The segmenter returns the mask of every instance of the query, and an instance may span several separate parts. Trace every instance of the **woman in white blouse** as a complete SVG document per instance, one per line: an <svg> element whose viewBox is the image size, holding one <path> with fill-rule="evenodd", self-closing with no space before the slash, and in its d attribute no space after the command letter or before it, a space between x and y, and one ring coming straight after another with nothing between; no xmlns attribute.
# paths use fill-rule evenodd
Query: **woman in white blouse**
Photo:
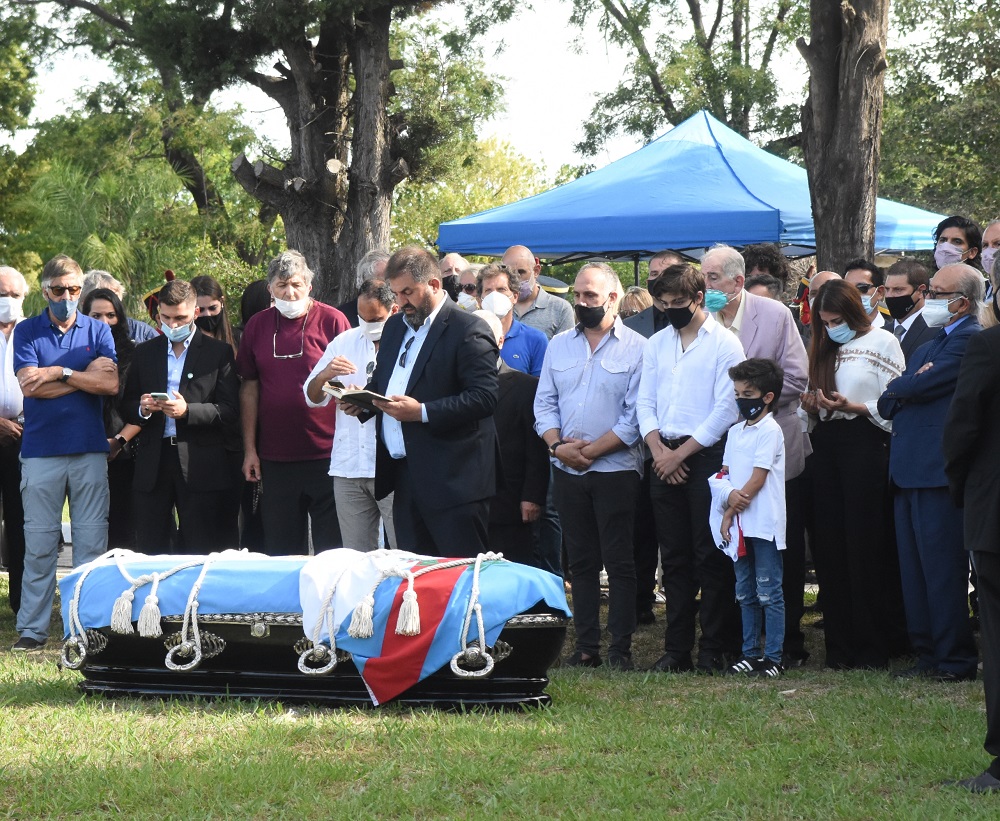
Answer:
<svg viewBox="0 0 1000 821"><path fill-rule="evenodd" d="M800 414L809 420L813 449L811 460L814 526L812 550L822 594L826 645L826 666L836 669L885 669L888 664L884 609L891 562L896 561L886 509L888 438L892 422L879 417L875 404L890 381L901 374L905 367L901 346L893 334L870 325L857 288L839 279L824 284L812 307L812 336L809 357L809 390L803 395Z"/></svg>

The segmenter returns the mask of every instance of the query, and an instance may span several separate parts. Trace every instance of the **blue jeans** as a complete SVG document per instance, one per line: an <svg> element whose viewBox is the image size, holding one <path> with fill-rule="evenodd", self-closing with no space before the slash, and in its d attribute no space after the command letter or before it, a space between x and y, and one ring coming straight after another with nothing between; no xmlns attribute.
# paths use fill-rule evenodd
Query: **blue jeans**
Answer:
<svg viewBox="0 0 1000 821"><path fill-rule="evenodd" d="M25 559L21 603L17 619L17 630L20 635L43 641L47 639L54 595L63 504L69 496L73 567L95 560L107 551L109 499L106 453L83 453L63 456L21 458L21 489L25 519Z"/></svg>
<svg viewBox="0 0 1000 821"><path fill-rule="evenodd" d="M741 608L743 632L743 655L748 658L761 658L761 626L765 632L764 656L775 661L781 662L784 637L784 603L782 589L782 557L774 541L751 537L746 537L746 555L735 562L736 586L736 596Z"/></svg>

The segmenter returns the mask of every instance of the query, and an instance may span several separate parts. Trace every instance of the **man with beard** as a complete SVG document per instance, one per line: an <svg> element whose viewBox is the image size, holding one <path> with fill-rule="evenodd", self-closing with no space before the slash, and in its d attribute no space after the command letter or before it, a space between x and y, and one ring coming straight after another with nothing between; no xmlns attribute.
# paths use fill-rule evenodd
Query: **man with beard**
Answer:
<svg viewBox="0 0 1000 821"><path fill-rule="evenodd" d="M375 483L375 497L381 499L394 491L393 516L398 549L448 556L474 556L487 550L488 502L497 492L496 465L498 444L493 419L498 393L498 347L488 326L446 297L437 260L424 249L410 245L394 253L384 273L401 311L386 321L369 389L388 398L374 402L379 411ZM342 404L345 412L365 417Z"/></svg>

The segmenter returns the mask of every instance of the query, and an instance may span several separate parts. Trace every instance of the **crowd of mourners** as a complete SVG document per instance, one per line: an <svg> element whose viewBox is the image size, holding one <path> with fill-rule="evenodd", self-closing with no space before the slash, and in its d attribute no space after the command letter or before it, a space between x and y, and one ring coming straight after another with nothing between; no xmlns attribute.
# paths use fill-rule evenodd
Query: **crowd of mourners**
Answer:
<svg viewBox="0 0 1000 821"><path fill-rule="evenodd" d="M356 298L336 308L311 298L313 274L300 252L286 251L240 296L241 325L230 326L226 295L213 277L174 278L143 297L151 323L127 316L121 283L61 255L47 262L39 279L46 310L24 318L25 277L0 266L0 483L10 595L19 637L13 651L37 651L47 643L67 499L74 566L119 547L149 553L204 553L237 546L273 555L388 547L441 556L473 556L488 550L565 577L574 599L575 646L564 665L633 670L632 638L638 624L653 624L657 600L665 602L664 648L649 670L774 678L808 660L801 623L808 556L818 582L827 669L889 670L891 658L911 657L893 675L949 683L976 679L982 650L991 755L1000 755L1000 541L1000 427L1000 312L992 277L1000 230L954 215L936 227L933 266L905 256L885 269L864 258L790 282L789 264L776 245L712 246L697 264L671 249L651 256L646 287L624 289L614 270L602 261L582 264L567 300L541 287L539 259L520 244L485 266L411 247L367 254L357 265ZM1000 767L993 767L963 786L1000 789ZM599 614L607 596L606 640Z"/></svg>

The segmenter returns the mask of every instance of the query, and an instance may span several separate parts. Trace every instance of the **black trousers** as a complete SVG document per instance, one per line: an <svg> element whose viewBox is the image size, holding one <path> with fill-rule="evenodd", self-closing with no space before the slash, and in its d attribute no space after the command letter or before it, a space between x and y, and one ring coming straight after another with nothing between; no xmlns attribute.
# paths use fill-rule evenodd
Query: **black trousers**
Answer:
<svg viewBox="0 0 1000 821"><path fill-rule="evenodd" d="M264 554L273 555L304 554L308 552L308 538L310 520L314 551L318 553L328 549L342 546L342 541L334 494L332 478L328 475L329 459L286 462L261 460L262 486L259 503L264 534Z"/></svg>
<svg viewBox="0 0 1000 821"><path fill-rule="evenodd" d="M708 478L721 469L724 441L704 449L686 460L689 473L686 484L671 485L652 475L650 490L660 548L667 621L664 645L666 653L679 657L690 656L695 640L696 613L701 625L699 660L715 661L724 654L738 655L741 644L741 618L735 595L735 574L732 560L717 548L709 526L711 499ZM696 599L701 590L700 606Z"/></svg>
<svg viewBox="0 0 1000 821"><path fill-rule="evenodd" d="M237 522L226 504L228 490L213 491L191 490L183 477L177 447L170 444L170 439L163 439L159 473L154 489L149 492L133 491L133 513L136 525L136 542L139 550L148 553L173 552L187 554L200 554L237 547L239 538ZM178 524L174 537L173 516L176 509Z"/></svg>
<svg viewBox="0 0 1000 821"><path fill-rule="evenodd" d="M24 517L20 489L20 440L0 446L0 495L6 540L5 564L9 574L9 604L16 616L20 606L22 581L24 568L25 547L24 530Z"/></svg>
<svg viewBox="0 0 1000 821"><path fill-rule="evenodd" d="M867 668L880 669L888 666L888 642L885 630L886 609L887 561L885 554L890 546L885 519L885 497L887 486L888 453L883 431L866 418L819 422L813 432L812 472L815 528L813 549L817 575L822 592L827 666L837 669Z"/></svg>
<svg viewBox="0 0 1000 821"><path fill-rule="evenodd" d="M988 769L995 778L1000 778L1000 553L973 551L972 561L979 579L980 623L980 645L982 655L987 727L984 749L994 758Z"/></svg>
<svg viewBox="0 0 1000 821"><path fill-rule="evenodd" d="M569 561L577 650L588 655L598 655L600 648L600 596L599 577L602 565L607 572L609 589L608 630L610 637L609 651L626 655L630 652L631 638L636 626L636 582L632 543L635 506L640 477L635 471L589 472L578 476L556 468L555 472L554 499L562 525Z"/></svg>
<svg viewBox="0 0 1000 821"><path fill-rule="evenodd" d="M533 523L518 523L506 524L490 523L488 529L489 551L503 553L505 559L549 571L549 566L544 566L538 553L536 531Z"/></svg>
<svg viewBox="0 0 1000 821"><path fill-rule="evenodd" d="M489 499L478 500L462 504L454 504L441 509L427 510L418 505L413 490L417 483L427 481L427 477L419 469L413 470L407 458L397 460L395 465L396 477L393 499L393 521L398 549L429 555L454 558L473 557L489 550L488 529Z"/></svg>
<svg viewBox="0 0 1000 821"><path fill-rule="evenodd" d="M656 574L659 552L655 521L650 494L650 478L652 474L652 460L646 460L637 496L633 533L634 557L637 589L636 596L636 606L637 614L650 612L655 602Z"/></svg>
<svg viewBox="0 0 1000 821"><path fill-rule="evenodd" d="M136 550L136 530L133 512L133 498L134 460L123 453L108 464L109 506L108 531L108 549L120 548Z"/></svg>

